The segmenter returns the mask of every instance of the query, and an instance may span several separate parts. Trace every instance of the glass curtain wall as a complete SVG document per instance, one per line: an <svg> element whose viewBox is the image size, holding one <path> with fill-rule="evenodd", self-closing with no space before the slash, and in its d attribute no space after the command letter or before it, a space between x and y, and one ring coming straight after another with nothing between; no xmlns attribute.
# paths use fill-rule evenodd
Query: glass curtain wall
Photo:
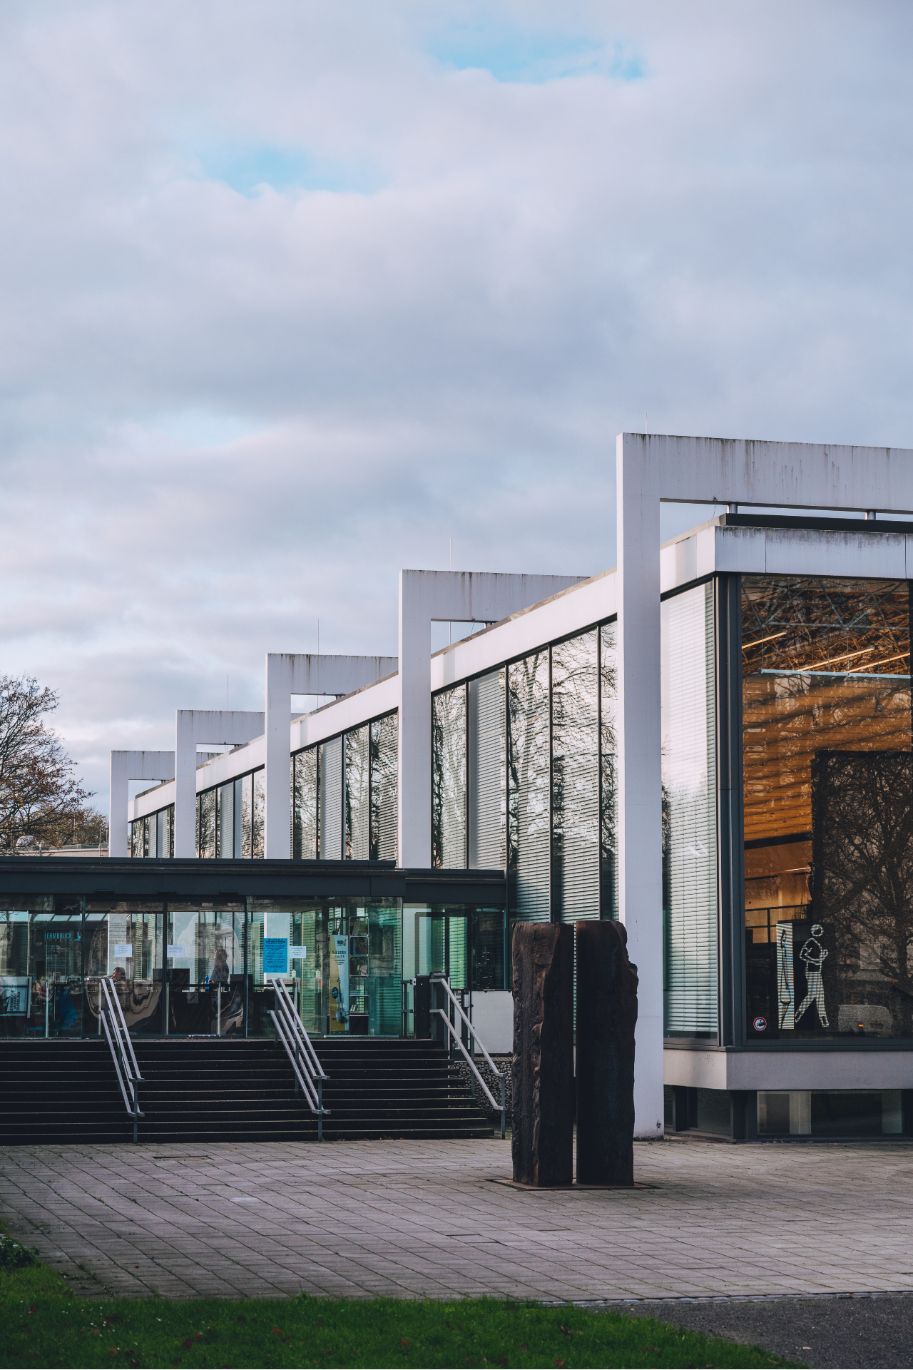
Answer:
<svg viewBox="0 0 913 1370"><path fill-rule="evenodd" d="M397 836L397 719L394 713L374 720L337 737L298 752L292 758L292 852L297 859L342 859L395 861Z"/></svg>
<svg viewBox="0 0 913 1370"><path fill-rule="evenodd" d="M262 769L202 792L197 797L197 855L201 858L248 858L263 855L264 773ZM169 815L168 839L169 847L168 855L173 855L173 807L167 811ZM159 849L158 855L167 854Z"/></svg>
<svg viewBox="0 0 913 1370"><path fill-rule="evenodd" d="M550 859L551 855L550 811L551 792L549 653L547 648L508 666L507 672L508 722L508 856L509 902L511 915L525 920L548 921L551 913Z"/></svg>
<svg viewBox="0 0 913 1370"><path fill-rule="evenodd" d="M368 860L370 855L370 833L369 788L370 756L369 725L365 725L344 735L344 854L346 859Z"/></svg>
<svg viewBox="0 0 913 1370"><path fill-rule="evenodd" d="M468 684L467 710L468 800L468 866L474 869L506 868L506 671L501 669L471 680Z"/></svg>
<svg viewBox="0 0 913 1370"><path fill-rule="evenodd" d="M398 795L398 716L394 713L372 721L370 725L370 858L374 860L397 861Z"/></svg>
<svg viewBox="0 0 913 1370"><path fill-rule="evenodd" d="M173 857L173 819L174 807L171 805L142 818L131 821L129 829L129 856L134 857Z"/></svg>
<svg viewBox="0 0 913 1370"><path fill-rule="evenodd" d="M615 625L604 625L541 649L522 659L433 696L432 838L434 863L441 867L508 868L512 917L537 920L614 917L617 909L615 746Z"/></svg>
<svg viewBox="0 0 913 1370"><path fill-rule="evenodd" d="M716 1037L719 1023L718 882L717 835L716 694L714 585L710 582L664 600L662 607L662 741L665 969L664 977L666 1033L671 1036Z"/></svg>
<svg viewBox="0 0 913 1370"><path fill-rule="evenodd" d="M467 717L466 688L465 684L435 695L432 701L432 862L437 868L464 868L467 862Z"/></svg>
<svg viewBox="0 0 913 1370"><path fill-rule="evenodd" d="M292 758L292 852L295 859L315 860L318 853L318 772L316 748L309 748L295 754Z"/></svg>
<svg viewBox="0 0 913 1370"><path fill-rule="evenodd" d="M551 788L552 822L552 904L554 917L565 922L600 916L600 780L598 629L558 643L552 650L552 757Z"/></svg>
<svg viewBox="0 0 913 1370"><path fill-rule="evenodd" d="M910 587L907 582L826 578L744 576L741 585L745 910L747 966L747 1030L750 1038L785 1042L832 1037L907 1038L913 1035L913 747L910 672Z"/></svg>

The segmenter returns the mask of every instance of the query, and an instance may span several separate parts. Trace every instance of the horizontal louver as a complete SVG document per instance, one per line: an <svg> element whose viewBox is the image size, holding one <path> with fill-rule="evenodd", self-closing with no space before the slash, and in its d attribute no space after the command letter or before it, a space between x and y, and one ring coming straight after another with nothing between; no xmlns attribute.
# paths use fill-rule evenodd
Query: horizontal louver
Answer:
<svg viewBox="0 0 913 1370"><path fill-rule="evenodd" d="M345 839L344 855L347 859L368 860L370 855L369 820L369 726L365 725L346 734L344 740L344 761L345 797L344 801Z"/></svg>
<svg viewBox="0 0 913 1370"><path fill-rule="evenodd" d="M469 681L468 690L467 729L469 803L468 864L473 869L505 868L506 863L506 838L505 733L506 711L504 669Z"/></svg>
<svg viewBox="0 0 913 1370"><path fill-rule="evenodd" d="M337 737L319 746L319 806L320 812L319 855L322 860L341 860L343 832L342 813L342 737Z"/></svg>
<svg viewBox="0 0 913 1370"><path fill-rule="evenodd" d="M398 715L394 713L372 721L370 728L371 762L371 783L370 806L371 816L370 849L371 859L393 861L397 860L398 792Z"/></svg>
<svg viewBox="0 0 913 1370"><path fill-rule="evenodd" d="M318 841L317 780L317 747L312 747L295 754L293 758L293 854L296 859L312 860L316 858Z"/></svg>
<svg viewBox="0 0 913 1370"><path fill-rule="evenodd" d="M461 685L433 696L432 705L432 859L434 866L452 869L466 866L466 685Z"/></svg>
<svg viewBox="0 0 913 1370"><path fill-rule="evenodd" d="M715 1035L718 1028L717 833L716 798L713 591L708 583L663 602L662 676L663 788L666 1031L671 1034Z"/></svg>

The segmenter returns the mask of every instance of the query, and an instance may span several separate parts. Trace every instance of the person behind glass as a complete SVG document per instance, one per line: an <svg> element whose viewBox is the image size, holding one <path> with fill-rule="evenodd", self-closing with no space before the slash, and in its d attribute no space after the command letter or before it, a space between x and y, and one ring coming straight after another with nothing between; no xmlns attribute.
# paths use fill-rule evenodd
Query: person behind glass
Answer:
<svg viewBox="0 0 913 1370"><path fill-rule="evenodd" d="M224 985L228 985L230 978L230 968L226 949L220 945L215 952L213 965L207 982L212 986L218 987Z"/></svg>

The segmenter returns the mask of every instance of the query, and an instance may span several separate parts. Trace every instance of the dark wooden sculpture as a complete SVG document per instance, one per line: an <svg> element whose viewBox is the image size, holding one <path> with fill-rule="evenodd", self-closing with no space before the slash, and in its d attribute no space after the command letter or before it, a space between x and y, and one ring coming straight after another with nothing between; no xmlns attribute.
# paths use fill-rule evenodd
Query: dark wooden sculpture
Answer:
<svg viewBox="0 0 913 1370"><path fill-rule="evenodd" d="M573 931L569 925L537 923L517 924L513 936L514 1048L512 1064L513 1119L512 1130L513 1180L537 1187L569 1185L573 1182L573 1130L574 1106L573 1057Z"/></svg>
<svg viewBox="0 0 913 1370"><path fill-rule="evenodd" d="M619 922L595 921L577 922L577 1051L576 1055L577 1115L577 1182L581 1184L629 1186L633 1184L634 1076L634 1038L637 1015L637 971L628 958L626 929Z"/></svg>

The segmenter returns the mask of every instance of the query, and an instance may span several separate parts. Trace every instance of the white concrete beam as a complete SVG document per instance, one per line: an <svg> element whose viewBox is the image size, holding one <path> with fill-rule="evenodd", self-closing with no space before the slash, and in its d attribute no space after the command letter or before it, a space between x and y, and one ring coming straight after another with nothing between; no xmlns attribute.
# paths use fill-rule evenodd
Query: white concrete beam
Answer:
<svg viewBox="0 0 913 1370"><path fill-rule="evenodd" d="M270 859L288 859L291 855L290 837L291 819L290 783L290 703L293 695L348 695L396 671L397 658L377 656L359 656L301 653L269 653L266 658L265 701L266 762L265 785L265 856Z"/></svg>
<svg viewBox="0 0 913 1370"><path fill-rule="evenodd" d="M193 710L182 709L176 711L175 752L175 772L174 857L196 857L196 784L197 754L199 746L234 745L246 743L263 732L265 715L259 711Z"/></svg>
<svg viewBox="0 0 913 1370"><path fill-rule="evenodd" d="M129 784L131 780L149 780L166 781L174 778L174 751L137 750L113 750L110 754L109 841L109 857L125 857L129 855L129 835L128 816Z"/></svg>
<svg viewBox="0 0 913 1370"><path fill-rule="evenodd" d="M401 867L428 868L431 864L431 700L430 685L431 623L437 621L490 623L499 621L580 582L583 577L442 571L403 570L400 575L399 632L398 862Z"/></svg>
<svg viewBox="0 0 913 1370"><path fill-rule="evenodd" d="M618 593L618 740L619 878L620 913L628 931L628 948L640 974L635 1093L637 1137L663 1135L663 944L662 915L659 518L662 500L836 510L873 510L896 513L913 511L913 454L910 450L624 434L619 435L616 446Z"/></svg>

